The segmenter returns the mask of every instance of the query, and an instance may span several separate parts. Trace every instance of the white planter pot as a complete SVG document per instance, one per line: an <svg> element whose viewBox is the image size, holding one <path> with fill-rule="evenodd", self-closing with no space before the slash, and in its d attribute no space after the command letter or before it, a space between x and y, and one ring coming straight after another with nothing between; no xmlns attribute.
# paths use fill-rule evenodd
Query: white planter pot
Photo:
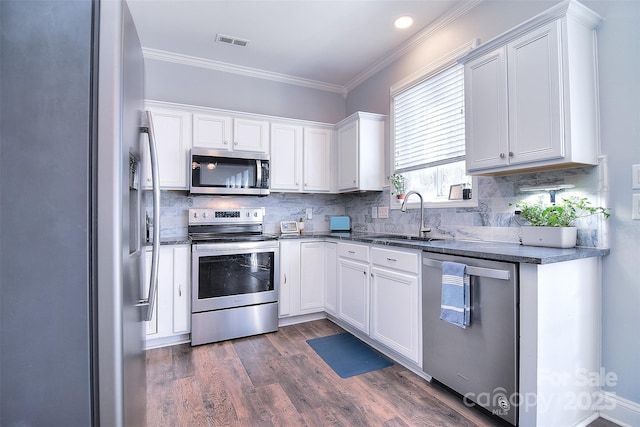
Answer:
<svg viewBox="0 0 640 427"><path fill-rule="evenodd" d="M534 246L552 247L557 248L571 248L575 247L577 238L577 227L556 227L534 226L521 226L521 239L523 245Z"/></svg>

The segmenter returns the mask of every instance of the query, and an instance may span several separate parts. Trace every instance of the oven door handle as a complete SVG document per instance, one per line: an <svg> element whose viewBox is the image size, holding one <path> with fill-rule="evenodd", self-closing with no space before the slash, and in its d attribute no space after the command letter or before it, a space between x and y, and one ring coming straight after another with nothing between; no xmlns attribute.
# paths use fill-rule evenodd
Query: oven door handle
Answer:
<svg viewBox="0 0 640 427"><path fill-rule="evenodd" d="M140 301L138 305L147 307L147 311L144 316L144 320L148 321L152 318L155 305L158 283L159 254L160 250L160 200L159 171L156 142L152 119L152 115L150 111L144 110L144 116L147 125L140 128L141 132L148 134L150 153L152 179L153 199L153 220L154 222L153 233L152 261L148 297Z"/></svg>

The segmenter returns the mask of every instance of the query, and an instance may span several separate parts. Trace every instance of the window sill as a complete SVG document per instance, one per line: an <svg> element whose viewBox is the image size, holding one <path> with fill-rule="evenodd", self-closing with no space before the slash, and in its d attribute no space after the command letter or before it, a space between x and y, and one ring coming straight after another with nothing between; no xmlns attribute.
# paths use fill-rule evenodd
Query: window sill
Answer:
<svg viewBox="0 0 640 427"><path fill-rule="evenodd" d="M424 201L424 208L432 209L443 208L474 208L478 206L478 201L475 197L468 200L446 200L439 202L434 202ZM390 209L401 209L402 201L395 196L391 196ZM420 209L420 203L416 196L415 201L412 196L412 201L407 203L407 209Z"/></svg>

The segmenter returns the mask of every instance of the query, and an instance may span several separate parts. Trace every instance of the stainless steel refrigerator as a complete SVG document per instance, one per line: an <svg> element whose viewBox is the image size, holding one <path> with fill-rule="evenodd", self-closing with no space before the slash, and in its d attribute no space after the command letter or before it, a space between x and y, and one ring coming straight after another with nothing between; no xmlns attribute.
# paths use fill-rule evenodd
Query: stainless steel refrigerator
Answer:
<svg viewBox="0 0 640 427"><path fill-rule="evenodd" d="M142 52L132 19L122 0L71 0L39 1L1 0L0 5L0 419L0 425L145 426L145 362L143 348L144 321L149 309L141 279L144 227L139 174L148 139L139 132L150 128L142 112L144 95L144 72Z"/></svg>

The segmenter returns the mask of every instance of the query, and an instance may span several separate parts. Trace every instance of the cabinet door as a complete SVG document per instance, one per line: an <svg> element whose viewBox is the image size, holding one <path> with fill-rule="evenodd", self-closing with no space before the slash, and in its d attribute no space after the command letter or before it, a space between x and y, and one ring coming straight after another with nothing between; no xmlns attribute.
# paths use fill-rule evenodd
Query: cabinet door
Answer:
<svg viewBox="0 0 640 427"><path fill-rule="evenodd" d="M280 272L279 295L279 316L282 317L294 315L298 314L299 308L294 302L299 301L300 285L299 287L300 277L300 244L296 241L289 241L281 240L279 244L280 246Z"/></svg>
<svg viewBox="0 0 640 427"><path fill-rule="evenodd" d="M326 312L333 315L337 314L337 243L327 242L325 244L325 292L324 303Z"/></svg>
<svg viewBox="0 0 640 427"><path fill-rule="evenodd" d="M300 300L299 298L300 313L312 313L324 311L325 276L325 249L324 242L302 242L301 247Z"/></svg>
<svg viewBox="0 0 640 427"><path fill-rule="evenodd" d="M236 118L233 121L233 150L251 151L267 153L269 149L269 122L266 121Z"/></svg>
<svg viewBox="0 0 640 427"><path fill-rule="evenodd" d="M419 291L418 276L374 267L371 274L371 312L371 337L415 362L421 364L419 348Z"/></svg>
<svg viewBox="0 0 640 427"><path fill-rule="evenodd" d="M338 191L344 191L353 190L359 187L358 179L359 175L359 168L358 137L358 122L356 121L338 130Z"/></svg>
<svg viewBox="0 0 640 427"><path fill-rule="evenodd" d="M465 64L465 110L466 132L466 166L469 171L491 167L507 165L509 160L508 135L507 75L506 49L503 47Z"/></svg>
<svg viewBox="0 0 640 427"><path fill-rule="evenodd" d="M179 189L184 190L188 189L187 171L188 155L191 145L191 119L190 114L185 112L153 109L152 112L158 158L161 189ZM145 186L150 187L152 183L149 155L145 155Z"/></svg>
<svg viewBox="0 0 640 427"><path fill-rule="evenodd" d="M190 319L191 315L190 302L190 246L176 246L173 250L173 329L174 334L190 333Z"/></svg>
<svg viewBox="0 0 640 427"><path fill-rule="evenodd" d="M327 129L304 127L303 168L303 191L309 191L326 192L330 191L331 130Z"/></svg>
<svg viewBox="0 0 640 427"><path fill-rule="evenodd" d="M301 190L302 168L302 154L303 128L299 126L279 124L271 124L271 151L270 186L272 191L284 191L297 192Z"/></svg>
<svg viewBox="0 0 640 427"><path fill-rule="evenodd" d="M225 116L219 116L200 114L193 114L193 146L221 150L227 150L231 149L232 133L232 121L231 117Z"/></svg>
<svg viewBox="0 0 640 427"><path fill-rule="evenodd" d="M365 333L369 334L369 265L340 258L338 264L338 317Z"/></svg>
<svg viewBox="0 0 640 427"><path fill-rule="evenodd" d="M510 165L564 157L564 147L561 129L562 121L558 30L559 22L554 22L538 29L507 45L508 68L509 126L509 141L511 154Z"/></svg>

